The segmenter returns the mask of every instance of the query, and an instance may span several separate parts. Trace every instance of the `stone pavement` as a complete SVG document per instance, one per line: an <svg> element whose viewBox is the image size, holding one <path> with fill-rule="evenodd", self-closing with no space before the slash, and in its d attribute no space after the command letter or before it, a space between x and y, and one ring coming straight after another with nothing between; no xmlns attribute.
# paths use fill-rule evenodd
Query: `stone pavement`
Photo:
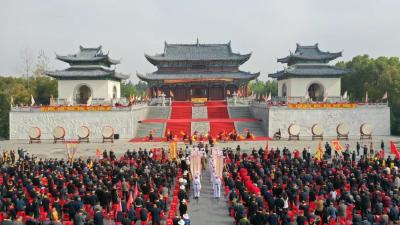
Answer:
<svg viewBox="0 0 400 225"><path fill-rule="evenodd" d="M188 208L188 213L192 224L197 225L234 225L234 219L228 215L228 205L225 198L224 199L225 194L223 188L221 188L221 199L217 200L213 198L213 191L211 181L210 172L207 170L202 172L201 182L202 186L200 197L198 202L192 197L194 193L191 193L191 197L190 204Z"/></svg>
<svg viewBox="0 0 400 225"><path fill-rule="evenodd" d="M94 157L97 147L101 150L107 149L108 150L112 149L116 154L118 156L122 155L128 149L132 150L141 148L146 149L162 147L168 149L169 143L155 142L130 143L128 139L123 139L117 140L113 143L102 143L100 139L90 139L91 143L82 143L78 145L78 151L76 155L78 157ZM12 149L17 150L18 147L25 149L29 152L39 157L48 158L58 158L67 156L66 145L62 143L53 144L51 140L43 140L41 144L28 144L28 140L13 140L9 141L0 141L0 153L4 150L8 150ZM312 153L317 149L319 140L313 141L309 138L301 138L301 141L289 141L285 140L273 141L269 141L269 148L275 148L279 147L281 149L285 146L291 150L297 149L301 150L306 147L310 146ZM215 145L220 148L229 147L235 149L237 145L240 145L244 152L249 152L254 148L258 150L260 147L265 148L267 141L242 141L238 142L220 142ZM375 149L380 148L380 141L383 139L385 143L385 153L390 153L389 141L395 141L400 142L400 137L390 136L380 137L374 136L373 139ZM366 144L369 148L371 140L365 140L361 141L356 137L352 137L349 141L342 140L341 143L344 147L345 144L350 144L351 149L355 149L355 144L358 140L362 145ZM322 141L323 145L327 140L328 142L335 138L331 137ZM184 143L178 143L178 148L185 148Z"/></svg>

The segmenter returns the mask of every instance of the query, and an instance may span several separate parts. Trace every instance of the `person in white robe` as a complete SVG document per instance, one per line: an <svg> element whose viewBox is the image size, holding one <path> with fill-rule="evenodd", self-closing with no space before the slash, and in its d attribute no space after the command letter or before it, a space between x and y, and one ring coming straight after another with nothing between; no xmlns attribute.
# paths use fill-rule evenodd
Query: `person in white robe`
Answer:
<svg viewBox="0 0 400 225"><path fill-rule="evenodd" d="M201 186L201 184L200 179L198 175L196 175L193 181L193 186L194 198L198 201L200 196Z"/></svg>
<svg viewBox="0 0 400 225"><path fill-rule="evenodd" d="M221 191L221 180L218 176L215 176L214 180L213 178L213 194L214 192L213 196L214 198L219 199L221 194L220 189Z"/></svg>

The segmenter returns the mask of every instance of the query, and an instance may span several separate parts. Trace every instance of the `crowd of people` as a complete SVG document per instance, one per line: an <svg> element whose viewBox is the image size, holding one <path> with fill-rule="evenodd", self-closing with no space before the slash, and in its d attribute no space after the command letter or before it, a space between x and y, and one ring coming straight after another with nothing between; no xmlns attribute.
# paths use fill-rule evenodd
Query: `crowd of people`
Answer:
<svg viewBox="0 0 400 225"><path fill-rule="evenodd" d="M0 158L1 162L0 175L0 220L3 225L17 225L26 224L31 225L47 223L52 224L69 224L80 225L87 224L102 225L110 222L123 225L142 224L150 223L156 225L166 218L169 209L171 192L176 184L176 176L184 171L189 171L185 160L168 161L165 149L160 160L155 160L152 151L143 150L127 151L122 157L117 158L113 151L104 151L100 157L95 159L83 159L79 158L67 160L63 159L39 159L26 153L27 152L19 148L17 157L14 151L6 152ZM190 223L187 213L187 206L185 200L189 200L186 193L190 190L190 182L187 182L179 192L179 213L174 220L175 225L189 225ZM184 172L183 177L190 181L189 173ZM186 159L180 151L180 159Z"/></svg>
<svg viewBox="0 0 400 225"><path fill-rule="evenodd" d="M128 151L118 159L112 151L105 151L94 159L39 159L22 150L4 152L0 160L0 220L4 225L39 224L71 224L82 225L86 224L103 225L107 223L126 225L144 224L191 225L187 206L192 196L195 201L201 201L201 172L191 173L193 169L190 158L193 153L200 154L200 171L205 170L209 161L210 171L214 171L212 153L217 148L201 143L196 146L179 149L176 159L171 160L166 150L162 149L160 157L147 150ZM243 153L239 144L236 149L225 148L221 151L225 159L222 182L216 174L212 174L213 197L219 199L221 194L220 187L224 188L229 207L228 214L233 217L237 225L276 225L280 224L297 225L351 224L368 225L399 224L400 189L399 160L390 156L383 157L379 151L374 151L371 146L357 144L352 152L349 145L341 152L332 151L332 147L326 142L323 159L317 159L308 147L302 151L286 149L261 149Z"/></svg>
<svg viewBox="0 0 400 225"><path fill-rule="evenodd" d="M229 212L238 225L260 225L295 224L299 225L340 224L357 224L361 225L390 224L399 224L400 187L399 168L400 161L390 156L385 157L379 157L365 145L360 155L361 147L358 143L352 152L349 145L342 153L333 154L332 149L327 142L324 159L319 160L307 149L292 152L288 149L254 150L249 154L240 152L240 147L236 150L225 149L224 153L226 157L226 170L224 174L225 191L229 200Z"/></svg>

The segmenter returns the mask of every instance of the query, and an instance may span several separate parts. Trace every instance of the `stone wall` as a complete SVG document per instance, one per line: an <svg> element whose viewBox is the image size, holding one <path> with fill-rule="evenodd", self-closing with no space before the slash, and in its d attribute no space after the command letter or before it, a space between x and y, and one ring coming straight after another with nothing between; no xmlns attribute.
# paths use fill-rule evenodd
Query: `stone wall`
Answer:
<svg viewBox="0 0 400 225"><path fill-rule="evenodd" d="M253 117L257 119L261 120L262 127L266 135L267 134L268 136L269 131L268 126L269 122L268 117L269 119L269 112L267 108L266 104L262 103L260 104L256 103L251 106L250 109L251 112Z"/></svg>
<svg viewBox="0 0 400 225"><path fill-rule="evenodd" d="M323 136L330 137L337 137L336 128L339 123L345 123L349 126L350 136L360 136L360 126L364 123L369 123L373 128L373 135L380 136L386 136L390 135L390 108L386 106L359 106L353 109L290 109L286 107L273 107L267 108L266 104L256 104L251 107L254 117L263 120L264 129L268 135L272 137L274 133L280 129L283 137L288 137L288 128L291 123L297 123L301 128L300 136L307 137L312 137L311 128L314 124L319 123L321 124L325 131Z"/></svg>
<svg viewBox="0 0 400 225"><path fill-rule="evenodd" d="M65 127L66 133L65 139L76 139L78 138L76 134L78 128L83 125L88 126L91 131L89 139L101 139L102 137L101 131L104 126L111 125L114 129L116 134L120 134L120 138L133 138L137 129L138 121L145 119L147 112L147 106L143 105L135 106L130 110L124 111L104 111L64 112L24 112L14 111L10 112L10 139L14 140L18 139L27 140L29 139L27 132L30 127L35 126L39 127L42 132L41 139L53 139L52 130L57 126Z"/></svg>

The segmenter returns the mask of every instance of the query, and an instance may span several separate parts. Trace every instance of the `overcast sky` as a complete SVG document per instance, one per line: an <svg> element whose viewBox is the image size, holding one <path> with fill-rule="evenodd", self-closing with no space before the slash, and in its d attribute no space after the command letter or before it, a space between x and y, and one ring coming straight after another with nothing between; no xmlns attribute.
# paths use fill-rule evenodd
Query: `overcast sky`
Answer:
<svg viewBox="0 0 400 225"><path fill-rule="evenodd" d="M57 61L54 54L71 54L77 52L79 45L91 47L102 45L105 52L109 51L112 58L121 59L121 63L117 68L121 73L131 74L131 79L137 81L136 72L152 72L156 68L144 59L144 53L154 54L163 52L164 42L173 43L194 43L198 37L201 43L226 43L231 39L233 51L241 53L254 52L249 61L240 68L245 71L261 72L261 79L266 79L268 73L281 69L284 65L276 63L276 58L286 56L290 50L294 51L296 43L308 45L318 42L321 50L338 51L344 50L342 60L347 60L358 54L368 54L374 57L381 56L400 56L400 0L336 0L332 1L318 0L202 0L161 0L157 1L113 0L3 0L0 9L0 75L12 75L20 73L21 50L28 48L36 55L41 49L50 57L51 69L63 69L68 65Z"/></svg>

